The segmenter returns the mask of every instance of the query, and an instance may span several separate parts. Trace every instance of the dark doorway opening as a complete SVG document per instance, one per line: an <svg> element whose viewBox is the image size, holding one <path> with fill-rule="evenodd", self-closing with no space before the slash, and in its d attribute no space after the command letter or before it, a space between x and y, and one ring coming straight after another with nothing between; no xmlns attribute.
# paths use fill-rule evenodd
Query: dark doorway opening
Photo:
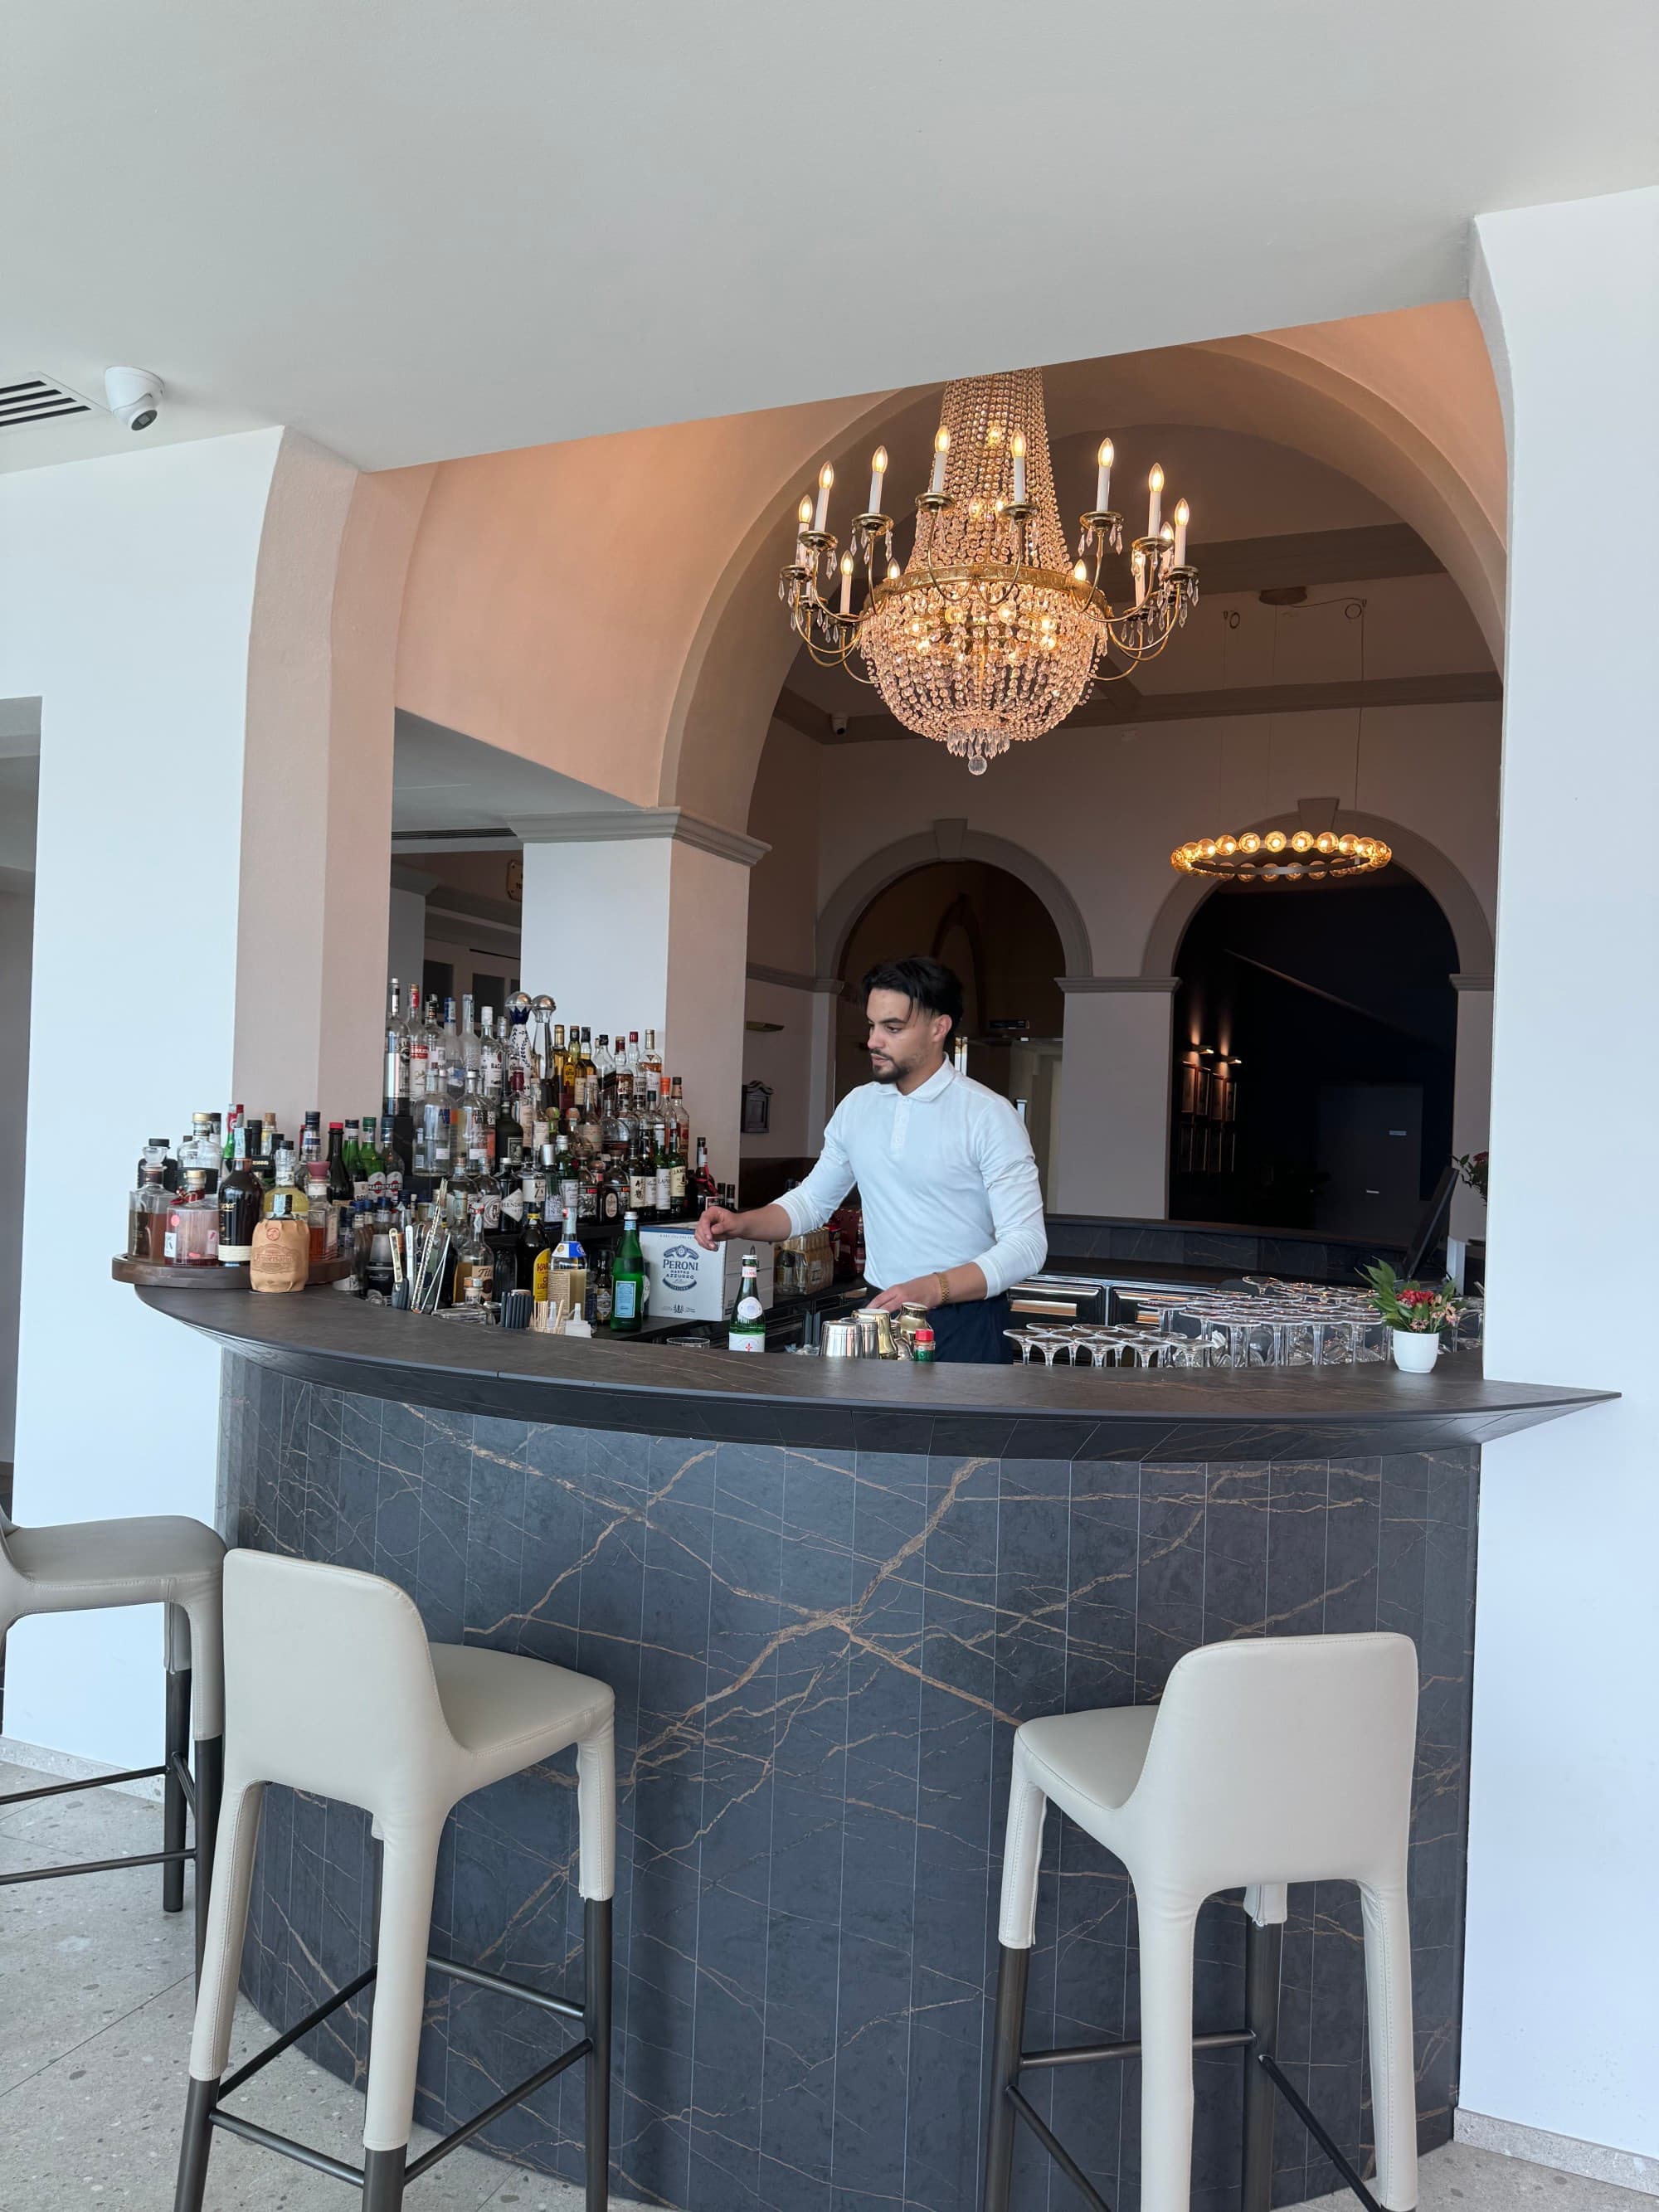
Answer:
<svg viewBox="0 0 1659 2212"><path fill-rule="evenodd" d="M1407 1242L1449 1154L1455 1053L1455 938L1437 901L1397 865L1370 883L1220 886L1193 917L1177 955L1170 1210L1172 1218L1301 1228L1389 1242Z"/></svg>

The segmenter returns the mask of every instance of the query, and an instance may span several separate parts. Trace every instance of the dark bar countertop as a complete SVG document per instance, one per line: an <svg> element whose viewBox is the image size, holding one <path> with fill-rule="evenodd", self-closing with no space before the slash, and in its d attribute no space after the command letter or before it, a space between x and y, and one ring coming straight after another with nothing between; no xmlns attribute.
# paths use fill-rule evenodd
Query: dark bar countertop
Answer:
<svg viewBox="0 0 1659 2212"><path fill-rule="evenodd" d="M295 1378L362 1395L466 1414L721 1443L1049 1459L1175 1462L1351 1458L1475 1447L1615 1395L1486 1378L1475 1353L1448 1353L1428 1376L1405 1375L1391 1366L1228 1371L957 1366L749 1355L603 1339L569 1340L395 1311L321 1289L288 1297L161 1289L137 1292L149 1308L204 1333L236 1354Z"/></svg>

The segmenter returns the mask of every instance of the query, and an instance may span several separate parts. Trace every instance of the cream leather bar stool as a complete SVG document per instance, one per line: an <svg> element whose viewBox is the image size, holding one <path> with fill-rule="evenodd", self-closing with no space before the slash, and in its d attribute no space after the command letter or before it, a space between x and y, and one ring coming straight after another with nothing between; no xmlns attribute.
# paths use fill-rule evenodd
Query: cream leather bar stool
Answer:
<svg viewBox="0 0 1659 2212"><path fill-rule="evenodd" d="M412 1600L386 1580L341 1568L237 1549L225 1561L227 1700L230 1727L220 1844L193 2036L175 2212L202 2212L213 2128L220 2127L361 2188L365 2212L396 2212L408 2182L578 2061L586 2063L586 2212L602 2212L608 2201L611 1908L616 1841L612 1690L603 1683L525 1656L428 1642ZM447 1814L462 1797L574 1746L577 1753L580 1893L585 1899L584 1995L580 2004L428 1954L438 1846ZM373 1961L344 1987L224 2081L264 1789L274 1782L368 1809L380 1844ZM582 2024L582 2036L554 2060L410 2163L408 2160L425 1982L428 1969L520 1999ZM362 2169L230 2113L222 2100L371 1982L375 1983Z"/></svg>
<svg viewBox="0 0 1659 2212"><path fill-rule="evenodd" d="M1238 2045L1246 2051L1243 2212L1269 2212L1273 2177L1273 2090L1282 2094L1370 2212L1413 2212L1417 2204L1417 2157L1407 1864L1417 1700L1415 1649L1404 1636L1363 1633L1243 1641L1202 1647L1176 1662L1159 1705L1081 1712L1024 1723L1016 1732L1000 1911L1000 1954L984 2212L1007 2212L1015 2121L1024 2121L1097 2212L1109 2208L1020 2090L1025 2070L1138 2056L1141 2058L1141 2212L1189 2212L1195 2049ZM1127 1867L1139 1915L1142 2033L1139 2041L1026 2052L1022 2033L1043 1822L1051 1802ZM1377 2179L1374 2195L1284 2075L1274 2055L1286 1884L1352 1879L1362 1889ZM1241 2029L1194 2034L1194 1929L1200 1904L1218 1890L1245 1887L1248 2020Z"/></svg>
<svg viewBox="0 0 1659 2212"><path fill-rule="evenodd" d="M55 1784L0 1797L0 1812L22 1802L159 1776L163 1781L163 1850L0 1875L0 1886L144 1865L161 1864L164 1911L182 1911L185 1863L196 1861L196 1961L200 1976L222 1764L222 1663L221 1644L221 1583L224 1545L213 1529L187 1516L149 1516L32 1528L18 1528L0 1512L0 1642L15 1623L31 1615L164 1604L166 1679L164 1763L157 1766ZM195 1844L186 1848L186 1807L195 1815ZM195 1765L189 1764L193 1723Z"/></svg>

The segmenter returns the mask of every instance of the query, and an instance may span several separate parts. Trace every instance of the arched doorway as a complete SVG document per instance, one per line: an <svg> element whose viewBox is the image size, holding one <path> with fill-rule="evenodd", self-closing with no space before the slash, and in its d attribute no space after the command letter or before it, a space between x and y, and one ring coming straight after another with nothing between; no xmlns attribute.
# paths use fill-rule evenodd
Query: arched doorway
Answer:
<svg viewBox="0 0 1659 2212"><path fill-rule="evenodd" d="M836 1006L836 1097L868 1079L861 978L878 962L921 951L953 968L963 981L970 1075L1012 1101L1022 1100L1046 1192L1064 1007L1057 979L1066 964L1060 933L1043 902L1025 882L1000 866L971 857L928 861L903 872L872 896L847 932L836 971L844 988Z"/></svg>
<svg viewBox="0 0 1659 2212"><path fill-rule="evenodd" d="M1169 1212L1173 1218L1281 1226L1407 1243L1450 1153L1456 1048L1455 937L1441 905L1421 883L1397 864L1376 878L1322 887L1281 884L1218 886L1191 916L1176 954Z"/></svg>

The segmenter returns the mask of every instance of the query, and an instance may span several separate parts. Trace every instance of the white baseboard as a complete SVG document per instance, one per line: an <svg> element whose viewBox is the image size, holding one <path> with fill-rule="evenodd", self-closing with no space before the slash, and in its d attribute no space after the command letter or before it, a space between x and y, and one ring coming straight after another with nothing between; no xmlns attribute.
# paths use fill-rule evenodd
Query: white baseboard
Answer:
<svg viewBox="0 0 1659 2212"><path fill-rule="evenodd" d="M22 1766L54 1780L71 1781L94 1780L110 1771L106 1767L80 1757L0 1735L0 1760ZM161 1777L114 1784L121 1793L159 1804L162 1800L163 1784Z"/></svg>
<svg viewBox="0 0 1659 2212"><path fill-rule="evenodd" d="M1636 2192L1659 2197L1659 2158L1595 2143L1482 2114L1459 2106L1455 2117L1455 2141L1577 2176L1601 2181Z"/></svg>

